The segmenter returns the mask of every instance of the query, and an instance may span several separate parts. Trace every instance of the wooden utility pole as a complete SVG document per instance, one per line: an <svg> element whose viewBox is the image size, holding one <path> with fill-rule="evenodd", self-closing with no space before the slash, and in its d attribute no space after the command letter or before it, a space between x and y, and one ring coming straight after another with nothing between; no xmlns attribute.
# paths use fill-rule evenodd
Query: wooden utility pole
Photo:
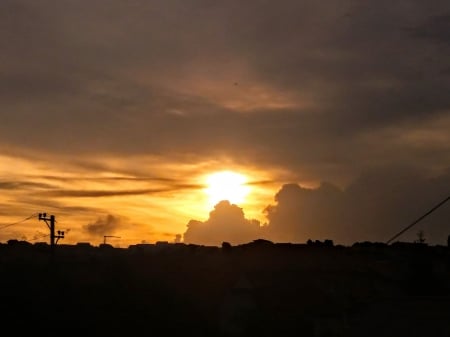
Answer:
<svg viewBox="0 0 450 337"><path fill-rule="evenodd" d="M54 215L50 215L48 218L46 213L39 213L39 215L38 219L44 221L48 227L50 231L50 246L52 254L54 252L54 248L59 239L64 238L64 231L57 231L57 234L55 234L55 224L56 220Z"/></svg>

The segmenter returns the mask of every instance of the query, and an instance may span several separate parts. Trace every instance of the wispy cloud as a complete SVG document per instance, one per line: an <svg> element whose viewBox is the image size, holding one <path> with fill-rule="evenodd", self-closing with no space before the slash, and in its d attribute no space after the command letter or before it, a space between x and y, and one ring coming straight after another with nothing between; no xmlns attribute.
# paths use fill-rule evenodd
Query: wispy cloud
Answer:
<svg viewBox="0 0 450 337"><path fill-rule="evenodd" d="M0 191L1 189L8 190L20 190L27 189L25 190L43 189L47 189L52 188L55 186L49 184L30 181L1 181L0 179Z"/></svg>
<svg viewBox="0 0 450 337"><path fill-rule="evenodd" d="M160 193L169 192L181 189L182 188L157 188L153 189L149 189L127 190L52 190L39 193L39 195L49 197L99 197L122 196L140 195L149 194L155 194Z"/></svg>
<svg viewBox="0 0 450 337"><path fill-rule="evenodd" d="M201 208L192 205L203 202L201 174L229 166L266 174L256 175L248 182L253 188L273 192L289 178L295 183L329 181L343 189L366 169L397 165L437 173L450 167L448 124L450 97L449 1L443 0L428 2L421 0L359 2L335 0L320 1L300 0L246 2L235 0L211 3L200 0L186 1L108 1L107 11L103 1L2 0L0 4L0 43L1 57L0 80L0 163L1 213L22 214L43 206L93 208L91 198L96 198L95 207L105 212L114 207L114 197L121 197L124 213L133 212L141 219L148 217L159 223L174 222L176 210L184 209L183 216ZM252 200L252 214L263 208L262 201ZM177 231L184 220L178 220Z"/></svg>

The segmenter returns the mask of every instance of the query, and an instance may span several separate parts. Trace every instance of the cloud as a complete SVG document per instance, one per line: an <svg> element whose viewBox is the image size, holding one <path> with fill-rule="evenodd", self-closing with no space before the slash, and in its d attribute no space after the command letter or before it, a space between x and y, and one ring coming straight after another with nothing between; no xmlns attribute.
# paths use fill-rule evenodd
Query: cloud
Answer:
<svg viewBox="0 0 450 337"><path fill-rule="evenodd" d="M52 188L53 186L49 184L33 182L34 181L12 181L0 180L0 189L8 190L37 189L45 189Z"/></svg>
<svg viewBox="0 0 450 337"><path fill-rule="evenodd" d="M182 235L180 234L176 234L174 239L174 243L181 243L182 241Z"/></svg>
<svg viewBox="0 0 450 337"><path fill-rule="evenodd" d="M177 181L175 179L163 177L147 177L125 176L108 176L110 177L100 176L97 177L93 176L89 177L81 176L73 176L69 177L65 176L47 175L29 175L26 177L33 179L41 179L59 181L64 182L91 181L104 181L108 182L108 181L112 182L116 181L145 182L151 182L153 181L170 183L173 182L175 183ZM0 182L0 187L4 183L9 183L7 182ZM43 186L48 187L49 185Z"/></svg>
<svg viewBox="0 0 450 337"><path fill-rule="evenodd" d="M85 225L82 229L90 235L95 236L108 234L109 235L114 233L123 226L122 219L113 215L109 214L103 217L99 217L95 222Z"/></svg>
<svg viewBox="0 0 450 337"><path fill-rule="evenodd" d="M421 25L411 30L412 35L417 37L429 39L437 42L446 44L450 44L450 13L445 13L447 14L433 16L429 18Z"/></svg>
<svg viewBox="0 0 450 337"><path fill-rule="evenodd" d="M350 192L342 187L368 168L402 163L417 169L442 170L450 165L449 136L450 89L449 0L424 1L418 0L361 2L334 0L321 1L299 0L242 2L237 0L210 2L202 0L108 1L108 7L103 1L1 0L0 5L0 150L18 157L26 156L43 169L35 175L57 176L52 170L76 166L78 177L93 177L107 173L156 177L154 184L139 184L140 177L120 186L121 178L96 184L74 178L44 179L58 188L34 197L51 204L57 197L78 197L77 202L83 202L82 197L152 194L160 188L185 188L176 181L165 180L164 164L189 165L226 158L239 165L266 169L271 172L285 172L295 182L328 180L339 187L324 198L327 206L332 194L346 209ZM290 189L284 193L295 200L321 204L323 190ZM7 177L2 186L8 194L41 186L17 185ZM273 235L288 239L283 232L297 233L294 224L279 224L280 231L273 230ZM308 219L322 236L321 225L333 219L315 219L310 214ZM143 158L153 157L158 164L151 170ZM335 217L342 226L349 221L339 214Z"/></svg>
<svg viewBox="0 0 450 337"><path fill-rule="evenodd" d="M274 197L275 203L264 208L267 221L262 227L258 221L246 219L241 208L226 201L219 202L206 221L190 220L184 235L184 242L209 245L220 245L224 240L236 244L246 243L261 237L276 242L287 242L306 243L307 239L318 240L330 239L339 244L349 245L360 241L385 242L412 223L450 195L450 169L438 172L426 171L403 165L380 166L369 168L342 188L333 183L325 182L314 188L307 188L295 183L284 184ZM450 216L450 203L446 203L395 240L412 242L417 239L418 230L424 231L427 243L445 245L450 232L447 227L447 221Z"/></svg>
<svg viewBox="0 0 450 337"><path fill-rule="evenodd" d="M21 214L25 210L35 210L38 212L55 212L66 215L77 213L90 214L97 213L105 211L97 206L99 205L86 206L66 204L65 202L60 202L54 199L43 199L42 197L34 196L27 195L18 197L10 204L4 207L5 210L9 208L10 210L9 214L14 214L16 208L21 210Z"/></svg>
<svg viewBox="0 0 450 337"><path fill-rule="evenodd" d="M0 94L4 103L0 128L0 143L7 148L12 146L54 153L130 155L157 154L166 157L191 153L195 158L225 154L260 165L285 166L298 171L305 169L312 175L335 178L343 171L359 172L358 163L369 160L359 139L369 133L378 137L368 145L376 150L391 146L391 140L380 138L386 128L396 125L401 136L409 124L419 125L446 114L450 110L449 81L443 70L450 68L448 46L435 47L429 40L447 38L449 5L447 1L424 2L420 0L409 0L396 3L381 1L363 4L333 0L322 2L305 0L297 1L243 3L236 1L214 4L199 1L184 1L127 2L111 0L106 11L102 1L56 3L52 1L8 0L0 3L0 43L3 67L0 73ZM415 161L414 145L403 144L410 162ZM450 159L436 156L432 158L437 166ZM384 157L396 162L395 154ZM359 158L349 159L348 152ZM422 161L416 161L416 165L427 165ZM172 111L183 111L182 117Z"/></svg>
<svg viewBox="0 0 450 337"><path fill-rule="evenodd" d="M432 178L421 172L405 167L370 169L342 190L332 184L322 183L318 188L307 189L295 184L285 184L275 196L276 204L268 206L266 210L268 219L267 230L268 237L276 241L286 241L305 242L309 239L331 239L338 243L349 244L359 241L385 242L428 211L439 202L450 196L450 170ZM450 213L450 203L426 218L415 227L397 239L413 242L418 229L422 228L431 244L445 244L450 232L446 226Z"/></svg>
<svg viewBox="0 0 450 337"><path fill-rule="evenodd" d="M173 189L167 188L160 188L156 189L148 189L126 190L52 190L40 193L41 195L49 197L100 197L121 196L138 195L158 193L171 191Z"/></svg>
<svg viewBox="0 0 450 337"><path fill-rule="evenodd" d="M47 191L41 192L40 191L39 195L50 197L78 197L82 198L97 197L125 196L142 195L146 195L162 193L176 191L183 189L197 189L202 187L202 185L196 184L174 184L169 187L158 188L154 188L127 190L79 190L55 189Z"/></svg>
<svg viewBox="0 0 450 337"><path fill-rule="evenodd" d="M329 183L322 183L319 188L313 189L304 188L296 184L285 184L275 196L276 205L270 205L266 208L266 212L268 220L267 233L270 238L278 242L306 242L308 238L317 239L332 239L327 237L336 233L340 220L336 215L342 201L343 192L335 186Z"/></svg>
<svg viewBox="0 0 450 337"><path fill-rule="evenodd" d="M209 217L206 221L190 220L187 225L187 229L183 236L185 243L190 243L206 245L220 245L225 241L234 244L240 244L249 242L259 237L260 233L260 225L258 221L246 219L243 210L236 205L225 200L218 203L210 213Z"/></svg>

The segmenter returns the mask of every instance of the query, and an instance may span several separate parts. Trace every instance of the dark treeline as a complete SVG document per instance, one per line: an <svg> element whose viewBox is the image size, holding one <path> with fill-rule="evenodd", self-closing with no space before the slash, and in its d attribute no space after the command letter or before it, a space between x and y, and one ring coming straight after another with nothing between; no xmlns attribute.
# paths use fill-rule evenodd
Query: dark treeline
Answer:
<svg viewBox="0 0 450 337"><path fill-rule="evenodd" d="M225 243L220 247L214 247L175 243L138 244L125 248L114 248L106 243L97 247L88 244L58 245L52 255L47 244L32 244L14 240L0 246L0 254L2 331L10 331L9 336L22 335L26 332L58 336L304 336L450 336L450 249L445 246L431 246L420 243L396 243L392 244L361 242L348 247L334 245L332 241L309 241L305 244L275 243L265 240L259 240L236 246Z"/></svg>

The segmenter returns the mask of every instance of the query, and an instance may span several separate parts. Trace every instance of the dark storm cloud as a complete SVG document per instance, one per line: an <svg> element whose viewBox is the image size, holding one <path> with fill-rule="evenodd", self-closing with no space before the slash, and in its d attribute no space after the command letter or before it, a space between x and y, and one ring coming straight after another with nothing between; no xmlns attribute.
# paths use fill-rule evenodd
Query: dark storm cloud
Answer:
<svg viewBox="0 0 450 337"><path fill-rule="evenodd" d="M87 170L91 164L79 160L79 154L138 155L159 155L163 158L176 157L196 161L222 155L229 155L238 162L267 167L284 167L304 178L335 181L354 176L362 170L377 164L401 163L416 168L441 169L450 166L449 133L442 125L450 125L450 90L449 5L448 1L407 0L394 2L385 0L367 3L348 1L232 1L221 2L172 0L168 1L59 1L5 0L0 3L0 99L0 145L1 149L18 148L68 155ZM260 103L285 94L287 105L273 106ZM254 88L263 88L261 95L254 95ZM84 195L78 191L68 191L74 195Z"/></svg>
<svg viewBox="0 0 450 337"><path fill-rule="evenodd" d="M331 239L342 244L351 244L357 241L378 241L385 242L450 195L450 171L435 177L425 177L423 173L403 167L391 167L374 170L364 173L343 190L329 183L323 183L317 189L307 189L295 184L285 184L275 197L276 204L267 207L268 225L268 236L277 241L291 241L304 242L309 239ZM447 204L420 222L396 240L415 241L418 228L423 230L431 244L445 244L447 237L450 233L446 224L450 214L450 204Z"/></svg>

